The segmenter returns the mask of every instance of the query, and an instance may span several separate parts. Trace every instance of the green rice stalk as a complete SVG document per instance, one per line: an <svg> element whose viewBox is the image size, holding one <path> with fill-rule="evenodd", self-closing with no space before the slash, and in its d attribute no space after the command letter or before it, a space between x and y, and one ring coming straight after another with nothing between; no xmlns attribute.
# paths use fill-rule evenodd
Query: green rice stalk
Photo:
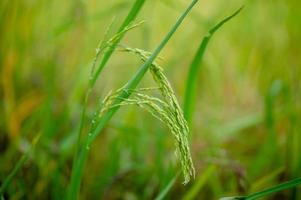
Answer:
<svg viewBox="0 0 301 200"><path fill-rule="evenodd" d="M97 61L102 52L103 53L105 54L105 52L109 51L112 46L115 45L116 41L120 40L121 37L127 32L135 28L136 28L144 23L144 21L140 21L140 22L130 25L126 27L120 32L116 34L112 37L106 41L106 40L101 41L96 49L96 53L95 57L93 61L90 78L91 81L93 81L94 77L98 74L94 72L95 70ZM112 22L107 29L105 34L106 36L108 32L112 25L113 21Z"/></svg>
<svg viewBox="0 0 301 200"><path fill-rule="evenodd" d="M196 96L197 78L199 74L201 62L202 62L207 46L210 40L216 31L220 28L227 22L237 15L243 8L244 7L241 7L231 15L227 17L221 21L219 23L209 30L208 34L204 37L201 43L191 64L188 75L186 83L185 97L184 100L184 113L185 117L188 122L188 123L191 127L191 123L194 110L196 101Z"/></svg>
<svg viewBox="0 0 301 200"><path fill-rule="evenodd" d="M116 19L115 16L113 19L106 30L104 34L104 37L103 38L99 43L96 49L96 54L93 60L93 62L90 75L90 79L92 79L93 75L94 74L97 62L97 61L99 58L103 50L104 49L106 48L106 44L109 42L106 42L112 40L108 38L110 30L112 29L112 25L113 25Z"/></svg>
<svg viewBox="0 0 301 200"><path fill-rule="evenodd" d="M89 87L87 91L84 99L83 108L81 115L78 135L77 136L78 139L75 151L72 170L71 179L66 198L72 200L76 199L79 191L80 186L81 174L83 172L80 172L83 165L83 161L79 161L85 159L80 152L81 140L81 134L85 123L86 117L86 109L88 104L88 100L91 92L95 84L95 83L101 72L110 58L115 49L115 45L119 43L125 34L126 33L122 31L135 19L145 2L145 0L136 0L124 21L120 27L117 33L122 32L116 40L112 43L108 51L106 51L102 59L98 68L94 74L94 67L92 69L89 83ZM97 59L99 56L101 51L97 49L95 61L94 65L96 64ZM76 164L78 160L81 164Z"/></svg>
<svg viewBox="0 0 301 200"><path fill-rule="evenodd" d="M121 40L125 34L125 33L123 30L134 20L141 9L145 2L145 0L136 0L133 6L125 20L122 24L117 33L120 36L116 38L116 39L112 44L108 50L104 55L96 71L94 76L92 77L90 81L90 85L93 87L99 75L106 64L110 58L116 47L116 46Z"/></svg>

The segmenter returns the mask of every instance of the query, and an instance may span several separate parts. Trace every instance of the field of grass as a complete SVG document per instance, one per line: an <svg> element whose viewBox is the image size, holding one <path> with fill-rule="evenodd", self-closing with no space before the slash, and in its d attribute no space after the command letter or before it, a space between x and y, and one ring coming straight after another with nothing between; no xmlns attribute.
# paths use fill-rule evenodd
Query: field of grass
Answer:
<svg viewBox="0 0 301 200"><path fill-rule="evenodd" d="M193 200L238 199L301 200L301 3L295 0L231 0L227 1L215 0L76 0L70 1L50 0L0 0L0 200L16 199L87 199L122 200L175 199Z"/></svg>

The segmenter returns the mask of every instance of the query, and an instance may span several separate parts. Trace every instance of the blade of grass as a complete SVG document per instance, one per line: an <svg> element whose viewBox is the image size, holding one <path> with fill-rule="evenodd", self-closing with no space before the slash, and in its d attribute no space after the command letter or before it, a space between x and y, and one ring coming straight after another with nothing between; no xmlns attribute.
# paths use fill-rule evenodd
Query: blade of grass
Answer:
<svg viewBox="0 0 301 200"><path fill-rule="evenodd" d="M237 15L243 8L244 7L241 7L231 15L225 18L212 28L209 31L208 35L204 37L191 64L188 75L186 83L185 97L184 102L184 115L189 125L191 126L194 107L195 107L196 95L197 79L198 73L200 69L200 65L203 58L208 44L215 32L227 22Z"/></svg>
<svg viewBox="0 0 301 200"><path fill-rule="evenodd" d="M196 195L197 196L199 191L200 191L207 181L212 175L215 171L216 170L216 166L214 165L210 165L197 179L195 183L191 188L185 195L183 198L183 200L190 200L195 199Z"/></svg>
<svg viewBox="0 0 301 200"><path fill-rule="evenodd" d="M264 118L262 113L256 112L257 113L252 113L245 116L241 116L236 119L234 119L230 121L220 125L214 125L213 130L221 142L230 138L234 138L237 134L248 128L256 126L264 121Z"/></svg>
<svg viewBox="0 0 301 200"><path fill-rule="evenodd" d="M259 155L254 158L253 162L253 165L251 171L249 172L252 177L256 176L261 172L263 168L267 168L269 166L274 166L278 163L279 159L278 154L279 156L279 153L277 147L277 131L275 127L276 121L276 112L275 114L276 108L275 103L282 90L282 85L281 81L277 80L273 82L272 83L266 94L265 99L265 123L267 131L266 138L259 149L258 154ZM265 159L268 157L270 159Z"/></svg>
<svg viewBox="0 0 301 200"><path fill-rule="evenodd" d="M68 199L73 200L77 198L79 192L81 179L84 165L88 155L90 145L108 122L119 108L119 106L116 106L105 113L100 120L98 125L93 133L89 133L88 137L85 140L84 144L79 151L78 157L77 157L72 170L70 186L69 190ZM170 31L163 40L146 62L144 62L137 72L133 77L125 86L123 92L119 95L117 99L114 103L117 105L121 103L123 98L124 100L130 96L132 90L135 89L152 63L167 43L178 28L184 19L193 7L199 0L193 0L192 2L182 15L180 17ZM92 79L92 86L95 82ZM96 71L95 75L97 76L97 73L101 73Z"/></svg>
<svg viewBox="0 0 301 200"><path fill-rule="evenodd" d="M30 148L27 153L24 154L19 160L11 172L6 178L0 188L0 197L4 192L5 190L12 180L13 178L21 168L28 159L31 153L33 152L36 145L40 138L41 134L39 134L33 139L32 144Z"/></svg>
<svg viewBox="0 0 301 200"><path fill-rule="evenodd" d="M156 200L161 200L165 199L166 196L175 183L179 175L179 173L171 179L167 185L159 194L155 199Z"/></svg>
<svg viewBox="0 0 301 200"><path fill-rule="evenodd" d="M252 184L250 190L252 192L258 191L259 189L265 187L263 186L268 184L267 183L271 182L276 179L279 175L280 173L284 173L282 172L286 169L282 166L276 169L277 170L272 171L268 174L262 177L253 183Z"/></svg>
<svg viewBox="0 0 301 200"><path fill-rule="evenodd" d="M301 184L301 178L297 178L290 181L286 182L280 184L269 188L252 194L246 196L234 197L228 197L227 199L245 200L252 200L260 198L286 189L293 188ZM226 199L225 197L224 199Z"/></svg>

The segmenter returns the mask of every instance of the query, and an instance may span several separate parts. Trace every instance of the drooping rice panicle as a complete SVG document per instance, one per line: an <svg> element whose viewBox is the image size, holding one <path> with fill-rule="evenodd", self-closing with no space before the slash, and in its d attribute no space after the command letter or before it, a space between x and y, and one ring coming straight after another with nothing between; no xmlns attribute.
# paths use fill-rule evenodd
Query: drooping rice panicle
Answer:
<svg viewBox="0 0 301 200"><path fill-rule="evenodd" d="M153 62L150 68L149 68L154 80L158 86L160 92L163 97L163 100L140 93L133 91L132 92L133 97L127 99L123 99L121 103L113 105L114 100L123 89L123 88L120 89L106 97L102 103L103 107L99 114L100 116L107 110L113 107L119 106L130 105L137 105L145 109L149 112L155 117L167 125L174 137L176 142L176 154L179 158L184 176L184 184L188 183L191 177L195 177L195 172L192 160L189 146L187 136L188 138L189 129L180 106L178 102L174 92L166 76L164 75L163 70L156 62ZM124 51L131 52L137 54L143 60L141 61L146 61L151 53L149 53L143 50L135 48L135 49L127 47L121 46Z"/></svg>

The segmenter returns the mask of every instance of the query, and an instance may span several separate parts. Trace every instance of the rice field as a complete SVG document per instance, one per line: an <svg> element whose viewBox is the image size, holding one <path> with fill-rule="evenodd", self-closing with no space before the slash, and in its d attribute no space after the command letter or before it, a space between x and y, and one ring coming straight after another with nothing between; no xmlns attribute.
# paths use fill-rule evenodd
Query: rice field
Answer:
<svg viewBox="0 0 301 200"><path fill-rule="evenodd" d="M69 1L1 0L0 5L0 165L0 199L63 199L146 200L150 199L219 200L241 199L296 200L301 199L301 39L301 14L299 1L259 0L202 1L198 0L77 0Z"/></svg>

